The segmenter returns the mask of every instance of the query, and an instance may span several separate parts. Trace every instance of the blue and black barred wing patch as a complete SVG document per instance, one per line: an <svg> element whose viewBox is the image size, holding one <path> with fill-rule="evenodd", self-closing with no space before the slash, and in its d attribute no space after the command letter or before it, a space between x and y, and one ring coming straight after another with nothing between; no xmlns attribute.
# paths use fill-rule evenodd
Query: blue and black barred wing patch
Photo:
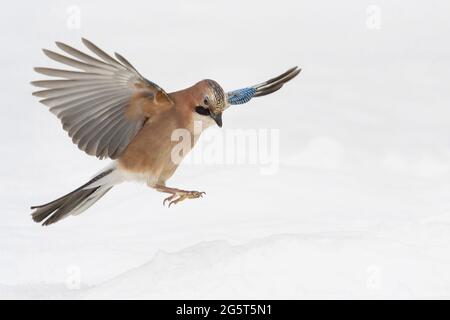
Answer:
<svg viewBox="0 0 450 320"><path fill-rule="evenodd" d="M301 70L297 67L295 67L290 69L284 73L276 77L257 85L236 90L227 93L227 100L230 105L235 105L247 103L249 101L254 97L263 96L274 92L280 89L284 84L292 79L298 75Z"/></svg>
<svg viewBox="0 0 450 320"><path fill-rule="evenodd" d="M256 92L256 89L252 87L246 87L248 88L244 88L233 91L228 93L228 103L234 105L242 104L246 103L252 99Z"/></svg>

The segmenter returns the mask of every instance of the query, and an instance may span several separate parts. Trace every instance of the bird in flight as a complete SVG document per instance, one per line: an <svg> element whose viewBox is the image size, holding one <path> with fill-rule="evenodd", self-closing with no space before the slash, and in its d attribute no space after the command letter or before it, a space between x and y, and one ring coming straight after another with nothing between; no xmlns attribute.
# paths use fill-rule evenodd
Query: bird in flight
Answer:
<svg viewBox="0 0 450 320"><path fill-rule="evenodd" d="M54 78L30 82L41 90L33 93L61 121L63 128L78 147L86 153L102 159L107 157L115 161L86 183L73 191L47 204L31 207L33 220L44 225L52 224L70 215L80 214L101 198L115 185L124 181L139 180L158 191L169 194L162 204L168 203L169 207L184 200L202 197L205 192L189 191L166 186L166 182L175 172L181 160L195 144L203 130L212 125L222 126L222 114L230 105L245 104L253 98L273 93L299 74L300 69L295 67L276 77L262 83L226 93L216 81L207 79L199 82L188 88L176 92L168 93L152 81L146 79L122 56L116 52L112 57L88 40L81 39L91 54L86 53L60 42L56 42L56 46L63 51L63 54L44 49L45 55L54 61L76 69L71 70L37 67L34 71ZM180 142L172 140L172 133L179 129L184 130L189 136L189 144L175 161L172 150ZM201 123L200 130L196 129L196 123Z"/></svg>

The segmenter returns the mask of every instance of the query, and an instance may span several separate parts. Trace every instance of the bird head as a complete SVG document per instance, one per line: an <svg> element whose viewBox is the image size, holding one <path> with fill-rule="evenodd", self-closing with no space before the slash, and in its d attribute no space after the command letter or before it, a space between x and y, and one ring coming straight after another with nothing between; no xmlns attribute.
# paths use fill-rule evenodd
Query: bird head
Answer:
<svg viewBox="0 0 450 320"><path fill-rule="evenodd" d="M208 80L203 80L196 84L198 95L196 95L194 112L196 113L196 117L209 123L211 119L220 127L222 127L222 114L226 106L227 102L225 93L221 86L215 81L207 79Z"/></svg>

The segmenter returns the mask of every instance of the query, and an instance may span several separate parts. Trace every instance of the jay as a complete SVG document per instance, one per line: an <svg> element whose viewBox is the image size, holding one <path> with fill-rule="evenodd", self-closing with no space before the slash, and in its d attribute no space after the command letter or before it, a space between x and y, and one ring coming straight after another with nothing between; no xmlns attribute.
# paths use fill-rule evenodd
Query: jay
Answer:
<svg viewBox="0 0 450 320"><path fill-rule="evenodd" d="M188 151L193 148L203 130L212 125L222 126L222 114L230 105L243 104L255 97L263 96L279 90L284 84L298 75L301 69L295 67L276 77L262 83L229 92L225 92L215 80L203 80L186 89L170 93L166 92L155 83L143 77L122 55L115 53L114 58L86 39L81 40L91 54L86 53L60 42L56 42L57 47L62 50L64 54L44 49L45 55L54 61L76 69L72 70L35 67L36 72L54 78L31 82L42 90L32 93L59 118L64 129L79 149L100 159L107 158L114 160L111 164L86 183L73 191L47 204L31 207L33 220L44 225L52 224L70 215L77 215L84 211L97 201L115 185L124 181L139 180L158 191L169 194L162 204L168 203L169 207L186 199L195 199L203 196L205 192L191 191L166 186L166 181L173 175L186 152L180 155L175 162L172 150L179 141L173 141L172 134L176 129L183 129L190 135L189 146L182 149ZM200 123L201 130L195 130L196 123Z"/></svg>

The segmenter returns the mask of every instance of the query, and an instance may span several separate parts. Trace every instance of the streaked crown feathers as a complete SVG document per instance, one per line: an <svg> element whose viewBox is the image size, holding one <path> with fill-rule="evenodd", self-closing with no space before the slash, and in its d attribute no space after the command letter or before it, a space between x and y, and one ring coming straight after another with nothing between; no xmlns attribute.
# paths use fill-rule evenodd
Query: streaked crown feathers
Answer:
<svg viewBox="0 0 450 320"><path fill-rule="evenodd" d="M214 103L212 103L209 107L212 112L216 114L221 113L226 108L227 102L225 93L223 89L216 81L210 79L206 79L208 80L205 80L207 84L211 94L210 96L214 99Z"/></svg>

